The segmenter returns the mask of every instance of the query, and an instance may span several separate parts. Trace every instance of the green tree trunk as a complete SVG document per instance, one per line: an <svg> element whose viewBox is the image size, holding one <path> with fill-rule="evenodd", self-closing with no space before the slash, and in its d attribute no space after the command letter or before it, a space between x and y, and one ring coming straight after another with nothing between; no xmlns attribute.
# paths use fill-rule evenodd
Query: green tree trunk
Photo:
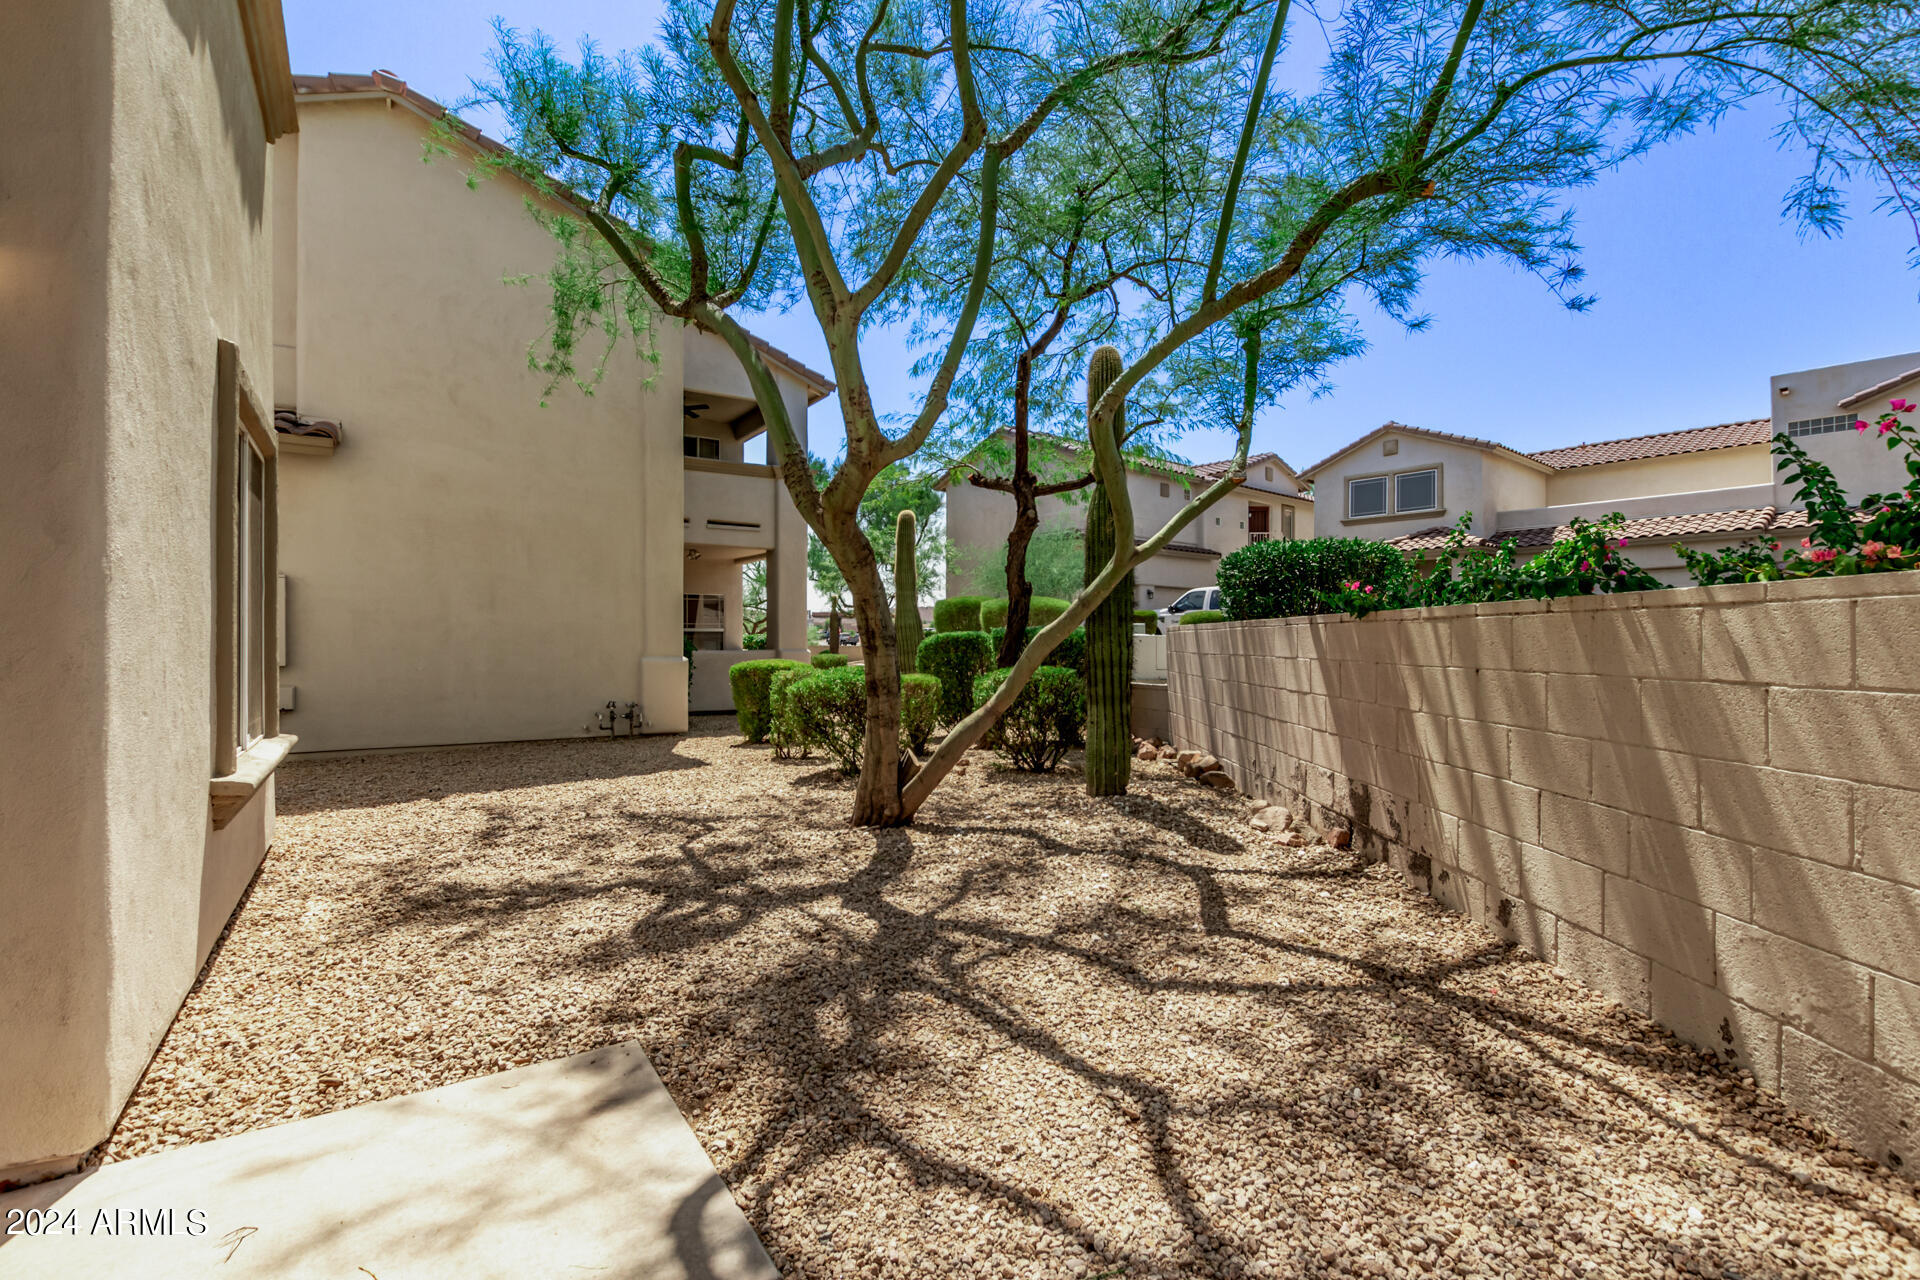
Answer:
<svg viewBox="0 0 1920 1280"><path fill-rule="evenodd" d="M923 637L923 626L919 612L915 549L917 529L915 513L911 509L899 511L896 528L895 589L895 630L899 656L899 669L902 674L914 674L917 670L917 652Z"/></svg>
<svg viewBox="0 0 1920 1280"><path fill-rule="evenodd" d="M1088 716L1086 738L1086 788L1090 796L1125 794L1133 760L1130 720L1131 701L1133 580L1132 573L1094 608L1087 620L1086 676ZM1096 483L1090 499L1084 542L1087 581L1091 581L1115 556L1115 532L1108 496L1103 485ZM1095 351L1088 369L1089 411L1123 370L1122 359L1116 347L1102 346ZM1124 439L1124 411L1115 415L1112 426L1116 439Z"/></svg>

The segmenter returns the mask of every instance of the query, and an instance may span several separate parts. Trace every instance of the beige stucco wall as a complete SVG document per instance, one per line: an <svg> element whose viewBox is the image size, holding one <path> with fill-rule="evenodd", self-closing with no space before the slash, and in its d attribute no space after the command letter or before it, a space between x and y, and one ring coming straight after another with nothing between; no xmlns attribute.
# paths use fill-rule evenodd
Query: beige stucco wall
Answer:
<svg viewBox="0 0 1920 1280"><path fill-rule="evenodd" d="M1913 749L1920 694L1909 641L1920 632L1920 574L1911 573L1412 611L1363 619L1320 617L1175 628L1170 643L1171 726L1175 743L1216 753L1242 787L1353 827L1355 848L1394 865L1437 898L1735 1064L1872 1156L1914 1168L1920 1075L1920 775Z"/></svg>
<svg viewBox="0 0 1920 1280"><path fill-rule="evenodd" d="M1773 483L1773 473L1769 447L1760 444L1557 471L1547 479L1544 506L1641 498L1662 495L1677 495ZM1709 507L1687 507L1687 511L1713 509Z"/></svg>
<svg viewBox="0 0 1920 1280"><path fill-rule="evenodd" d="M212 440L217 341L234 340L252 380L265 387L271 369L267 150L236 6L229 0L120 0L99 6L0 6L0 40L10 53L0 98L10 137L0 152L0 402L8 460L0 470L0 531L6 558L8 626L0 629L0 759L0 934L8 943L0 999L0 1180L70 1162L105 1137L260 857L272 829L270 788L220 834L210 830Z"/></svg>
<svg viewBox="0 0 1920 1280"><path fill-rule="evenodd" d="M1911 399L1920 393L1920 379L1875 396L1874 400L1842 410L1836 401L1920 366L1920 352L1909 353L1778 375L1771 378L1770 389L1774 433L1786 432L1789 422L1841 414L1872 423L1888 408L1888 400L1903 395ZM1856 502L1869 493L1902 487L1909 481L1899 454L1887 450L1876 432L1846 431L1798 438L1798 443L1815 459L1829 465L1840 485ZM1794 485L1782 474L1774 476L1779 506L1800 506L1793 498ZM1909 425L1916 421L1914 415L1906 415Z"/></svg>
<svg viewBox="0 0 1920 1280"><path fill-rule="evenodd" d="M1444 524L1453 525L1465 511L1473 512L1472 531L1478 535L1491 532L1501 507L1531 507L1545 505L1545 475L1515 461L1473 447L1417 435L1388 434L1325 466L1314 477L1316 535L1385 540ZM1421 469L1435 464L1441 468L1441 511L1401 517L1351 520L1347 517L1347 479ZM1391 456L1383 451L1390 443L1398 446Z"/></svg>
<svg viewBox="0 0 1920 1280"><path fill-rule="evenodd" d="M289 455L282 460L282 566L288 581L286 684L297 689L297 708L284 718L303 751L578 736L606 701L639 701L652 731L684 728L686 675L680 640L682 544L681 349L678 326L659 327L654 365L623 349L592 396L561 386L543 399L544 382L524 358L545 327L545 286L508 287L503 276L544 272L553 258L552 240L525 212L525 189L504 178L468 189L458 158L421 163L422 118L381 98L302 103L298 162L283 177L297 186L299 249L275 288L291 306L299 410L345 424L345 442L331 455Z"/></svg>
<svg viewBox="0 0 1920 1280"><path fill-rule="evenodd" d="M1270 508L1272 534L1280 536L1282 507L1294 508L1296 538L1313 536L1314 503L1280 492L1242 488L1220 500L1210 511L1186 524L1174 541L1206 548L1211 556L1182 551L1161 552L1135 570L1135 602L1137 607L1162 607L1187 589L1214 584L1220 556L1247 545L1246 521L1250 503L1262 503ZM949 546L947 594L1004 595L1004 580L997 571L983 571L1004 547L1015 517L1013 496L960 482L947 486L945 516ZM1195 478L1181 474L1134 471L1128 473L1128 489L1133 504L1137 538L1157 533L1191 499ZM1041 530L1085 528L1086 509L1084 493L1066 497L1042 497L1037 504ZM1276 469L1276 484L1285 485L1284 475Z"/></svg>

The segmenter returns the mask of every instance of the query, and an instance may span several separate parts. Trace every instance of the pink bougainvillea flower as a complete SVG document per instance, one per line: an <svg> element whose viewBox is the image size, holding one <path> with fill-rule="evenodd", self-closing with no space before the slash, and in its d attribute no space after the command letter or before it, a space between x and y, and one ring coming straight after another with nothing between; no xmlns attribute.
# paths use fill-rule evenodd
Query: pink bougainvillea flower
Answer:
<svg viewBox="0 0 1920 1280"><path fill-rule="evenodd" d="M1804 548L1811 548L1812 544L1810 538L1803 538L1800 545Z"/></svg>
<svg viewBox="0 0 1920 1280"><path fill-rule="evenodd" d="M1878 435L1884 436L1890 433L1893 429L1895 424L1891 421L1887 421L1882 423L1879 428Z"/></svg>
<svg viewBox="0 0 1920 1280"><path fill-rule="evenodd" d="M1771 545L1771 549L1776 552L1781 550L1782 546L1781 542L1776 540Z"/></svg>
<svg viewBox="0 0 1920 1280"><path fill-rule="evenodd" d="M1856 431L1863 433L1869 429L1870 424L1863 419L1858 419L1854 425Z"/></svg>
<svg viewBox="0 0 1920 1280"><path fill-rule="evenodd" d="M1895 412L1911 412L1915 410L1916 406L1911 402L1903 398L1890 401L1890 408Z"/></svg>
<svg viewBox="0 0 1920 1280"><path fill-rule="evenodd" d="M1891 559L1902 559L1905 553L1900 546L1892 546L1887 549L1887 556Z"/></svg>
<svg viewBox="0 0 1920 1280"><path fill-rule="evenodd" d="M1621 537L1615 545L1619 549L1625 550L1628 545L1628 539L1625 537Z"/></svg>
<svg viewBox="0 0 1920 1280"><path fill-rule="evenodd" d="M1591 572L1591 566L1589 562L1585 560L1580 562L1579 568L1581 572Z"/></svg>
<svg viewBox="0 0 1920 1280"><path fill-rule="evenodd" d="M1870 540L1862 545L1861 550L1862 554L1869 558L1877 557L1885 551L1885 544L1876 540Z"/></svg>
<svg viewBox="0 0 1920 1280"><path fill-rule="evenodd" d="M1364 587L1364 592L1370 594L1374 592L1374 587L1369 584Z"/></svg>
<svg viewBox="0 0 1920 1280"><path fill-rule="evenodd" d="M1833 561L1838 553L1832 548L1820 548L1811 552L1810 559L1817 563L1825 563Z"/></svg>

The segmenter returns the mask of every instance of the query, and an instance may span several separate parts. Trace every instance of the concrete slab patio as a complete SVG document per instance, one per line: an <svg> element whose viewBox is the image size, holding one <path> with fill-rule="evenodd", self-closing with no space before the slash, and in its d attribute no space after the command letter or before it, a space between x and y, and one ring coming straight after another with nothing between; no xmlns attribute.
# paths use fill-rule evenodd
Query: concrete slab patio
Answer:
<svg viewBox="0 0 1920 1280"><path fill-rule="evenodd" d="M0 1221L18 1227L28 1210L54 1213L52 1234L0 1236L0 1279L95 1277L373 1277L377 1280L581 1275L669 1280L762 1280L778 1274L640 1047L628 1043L292 1123L105 1166L0 1196Z"/></svg>

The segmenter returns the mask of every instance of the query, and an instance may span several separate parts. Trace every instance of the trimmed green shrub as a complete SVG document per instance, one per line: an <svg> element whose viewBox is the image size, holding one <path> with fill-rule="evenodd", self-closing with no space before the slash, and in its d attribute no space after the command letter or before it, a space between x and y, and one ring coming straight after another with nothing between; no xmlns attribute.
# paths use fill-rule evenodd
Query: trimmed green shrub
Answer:
<svg viewBox="0 0 1920 1280"><path fill-rule="evenodd" d="M949 632L942 630L924 639L917 655L917 665L921 673L936 678L941 690L938 713L940 721L949 726L956 724L973 710L972 693L975 678L990 667L996 650L988 635L981 631Z"/></svg>
<svg viewBox="0 0 1920 1280"><path fill-rule="evenodd" d="M1046 658L1047 665L1066 667L1084 676L1086 665L1086 631L1084 627L1073 630ZM993 653L998 654L1005 635L1004 627L996 627L989 634ZM1026 643L1030 645L1040 629L1039 624L1026 629Z"/></svg>
<svg viewBox="0 0 1920 1280"><path fill-rule="evenodd" d="M817 672L811 667L797 666L793 669L774 672L769 687L770 727L768 736L775 758L784 759L808 756L811 745L796 714L790 691L798 682L812 677Z"/></svg>
<svg viewBox="0 0 1920 1280"><path fill-rule="evenodd" d="M1156 611L1149 609L1135 609L1132 614L1133 620L1136 624L1144 624L1144 634L1151 635L1159 635L1158 615Z"/></svg>
<svg viewBox="0 0 1920 1280"><path fill-rule="evenodd" d="M865 671L859 668L844 667L811 672L809 678L790 684L785 694L799 734L810 744L819 746L836 761L843 772L851 774L859 771L865 727L866 705Z"/></svg>
<svg viewBox="0 0 1920 1280"><path fill-rule="evenodd" d="M1029 600L1029 626L1044 626L1060 617L1070 606L1070 602L1064 599L1035 595ZM990 598L982 601L980 607L980 620L982 628L988 630L1005 627L1011 602L1003 598Z"/></svg>
<svg viewBox="0 0 1920 1280"><path fill-rule="evenodd" d="M1333 611L1328 601L1355 581L1381 586L1406 576L1411 572L1401 552L1385 543L1353 538L1314 538L1302 540L1270 540L1252 543L1222 558L1217 577L1228 618L1235 620L1297 616Z"/></svg>
<svg viewBox="0 0 1920 1280"><path fill-rule="evenodd" d="M929 674L910 674L902 676L902 724L903 734L914 752L922 755L926 752L940 712L943 692L942 681Z"/></svg>
<svg viewBox="0 0 1920 1280"><path fill-rule="evenodd" d="M1178 623L1182 625L1219 622L1227 620L1228 614L1219 610L1191 610L1176 616Z"/></svg>
<svg viewBox="0 0 1920 1280"><path fill-rule="evenodd" d="M813 668L822 670L838 668L847 666L850 660L846 655L829 652L812 655L811 664Z"/></svg>
<svg viewBox="0 0 1920 1280"><path fill-rule="evenodd" d="M935 602L933 609L933 626L936 633L979 631L984 629L981 624L980 612L984 597L978 596L955 596Z"/></svg>
<svg viewBox="0 0 1920 1280"><path fill-rule="evenodd" d="M756 659L738 663L729 669L728 678L735 711L741 731L751 743L764 741L770 726L770 680L777 671L807 668L805 664L783 659Z"/></svg>
<svg viewBox="0 0 1920 1280"><path fill-rule="evenodd" d="M1085 693L1081 675L1063 667L1041 666L998 723L996 746L1007 754L1017 768L1029 772L1051 772L1074 743L1080 739L1085 717ZM973 693L976 707L985 702L1007 677L1008 669L998 669L981 674L976 680Z"/></svg>

